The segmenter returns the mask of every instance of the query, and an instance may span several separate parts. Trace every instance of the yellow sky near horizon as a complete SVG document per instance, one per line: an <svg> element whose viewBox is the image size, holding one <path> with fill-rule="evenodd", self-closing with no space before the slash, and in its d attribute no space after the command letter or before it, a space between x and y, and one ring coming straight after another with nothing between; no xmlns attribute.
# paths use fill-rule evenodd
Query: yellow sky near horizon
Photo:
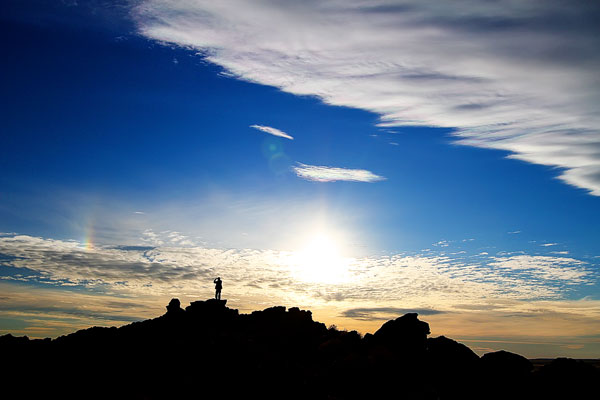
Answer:
<svg viewBox="0 0 600 400"><path fill-rule="evenodd" d="M419 315L420 319L429 323L432 337L443 335L464 343L478 353L503 349L525 355L530 358L567 356L581 358L598 358L600 354L600 301L580 300L567 302L514 302L504 310L492 312L484 311L443 312L430 315ZM32 338L55 337L93 326L121 326L136 320L153 318L163 314L171 296L145 296L125 297L115 294L94 294L73 292L58 288L29 286L22 284L0 282L0 318L3 322L0 334L26 335ZM375 307L382 304L369 304L373 307L353 307L354 303L336 302L330 306L326 304L296 304L256 298L256 303L243 302L232 292L227 307L238 309L242 314L278 305L312 310L314 320L346 330L356 330L362 334L374 332L385 322L411 310L392 307ZM196 300L210 298L209 294L197 297L179 296L183 307ZM5 322L10 320L23 322L12 327ZM352 318L347 317L349 310L356 310ZM368 310L379 310L369 315Z"/></svg>

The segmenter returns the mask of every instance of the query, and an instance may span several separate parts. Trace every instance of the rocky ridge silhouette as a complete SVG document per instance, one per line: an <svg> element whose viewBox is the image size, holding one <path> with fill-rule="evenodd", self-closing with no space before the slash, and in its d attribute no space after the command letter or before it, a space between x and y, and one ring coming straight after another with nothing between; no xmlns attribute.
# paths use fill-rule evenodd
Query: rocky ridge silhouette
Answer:
<svg viewBox="0 0 600 400"><path fill-rule="evenodd" d="M341 331L313 320L311 311L276 306L244 315L226 306L226 300L195 301L183 310L178 299L172 299L163 316L118 327L93 327L53 339L31 339L9 335L0 336L0 350L3 360L1 373L3 392L18 394L13 398L122 398L145 399L181 398L368 399L380 397L394 399L502 399L593 398L600 375L594 366L577 360L557 359L535 371L530 361L519 355L503 351L488 353L480 357L466 346L446 337L429 338L429 325L412 312L385 323L373 334L362 336L355 331Z"/></svg>

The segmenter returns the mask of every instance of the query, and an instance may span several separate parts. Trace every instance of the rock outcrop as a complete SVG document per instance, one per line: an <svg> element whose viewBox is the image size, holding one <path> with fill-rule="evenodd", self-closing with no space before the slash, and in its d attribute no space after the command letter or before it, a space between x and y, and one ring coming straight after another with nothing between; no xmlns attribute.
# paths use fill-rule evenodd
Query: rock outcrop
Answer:
<svg viewBox="0 0 600 400"><path fill-rule="evenodd" d="M506 352L489 353L480 358L466 346L446 337L428 338L429 325L412 312L384 324L374 334L363 337L356 332L340 331L313 320L311 312L297 308L273 307L246 315L227 307L226 300L195 301L183 310L178 299L172 299L164 316L115 328L93 327L54 339L35 340L7 335L0 337L0 351L3 361L0 365L4 393L17 393L19 398L128 398L142 399L191 398L332 399L396 398L401 399L518 399L553 398L557 394L569 399L569 393L576 393L579 399L594 389L599 377L597 369L579 361L558 359L537 371L531 371L531 363L521 356Z"/></svg>
<svg viewBox="0 0 600 400"><path fill-rule="evenodd" d="M394 349L398 349L406 352L415 353L420 353L424 352L426 348L427 336L430 332L428 323L418 320L418 313L408 313L403 316L385 323L377 330L373 336L376 342Z"/></svg>

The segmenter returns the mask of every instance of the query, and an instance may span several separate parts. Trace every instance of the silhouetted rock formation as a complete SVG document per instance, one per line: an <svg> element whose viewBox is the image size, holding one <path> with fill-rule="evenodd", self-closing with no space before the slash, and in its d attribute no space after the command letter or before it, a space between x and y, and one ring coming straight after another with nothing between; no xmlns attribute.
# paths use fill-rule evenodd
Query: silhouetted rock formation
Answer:
<svg viewBox="0 0 600 400"><path fill-rule="evenodd" d="M427 336L430 332L428 323L418 320L418 313L408 313L403 316L385 323L382 326L373 336L377 343L385 345L391 348L399 349L410 352L415 352L419 353L425 351L426 347Z"/></svg>
<svg viewBox="0 0 600 400"><path fill-rule="evenodd" d="M530 374L533 368L532 363L524 357L520 355L505 351L498 351L484 354L481 358L481 380L483 384L489 387L496 386L494 391L489 397L493 399L500 399L513 398L524 393L532 393ZM511 384L499 384L497 383L509 382Z"/></svg>
<svg viewBox="0 0 600 400"><path fill-rule="evenodd" d="M594 389L599 377L598 370L589 364L567 359L558 359L533 372L531 363L521 356L503 351L485 354L481 359L466 346L446 337L428 338L429 326L412 313L387 322L377 331L362 338L357 332L340 331L313 320L311 312L296 308L272 307L246 315L226 306L226 300L195 301L183 310L178 299L172 299L164 316L115 328L92 327L55 339L34 340L8 335L0 336L1 372L4 393L16 392L20 398L117 398L150 399L177 398L350 399L392 398L397 399L509 399L564 398L582 398Z"/></svg>
<svg viewBox="0 0 600 400"><path fill-rule="evenodd" d="M179 299L173 298L167 306L166 305L167 311L167 315L172 315L181 314L184 310L181 308Z"/></svg>
<svg viewBox="0 0 600 400"><path fill-rule="evenodd" d="M481 363L484 370L491 375L500 375L509 378L515 378L527 375L533 368L532 363L523 356L513 353L501 350L502 351L493 352L484 354L481 358Z"/></svg>
<svg viewBox="0 0 600 400"><path fill-rule="evenodd" d="M205 301L195 301L191 303L185 310L188 314L193 315L202 315L206 317L211 317L222 318L227 315L231 317L237 316L238 314L237 310L233 310L226 307L227 300L210 299Z"/></svg>
<svg viewBox="0 0 600 400"><path fill-rule="evenodd" d="M479 372L480 361L479 356L466 346L444 336L427 339L427 363L430 376L432 381L436 382L436 387L438 395L442 398L447 399L458 399L479 398L472 392L473 381L477 379Z"/></svg>
<svg viewBox="0 0 600 400"><path fill-rule="evenodd" d="M431 338L427 340L427 347L430 361L439 364L455 369L476 368L479 364L479 356L466 346L444 336L440 336L436 338Z"/></svg>
<svg viewBox="0 0 600 400"><path fill-rule="evenodd" d="M586 399L597 398L599 389L600 375L597 368L589 364L582 361L565 358L557 358L540 369L539 374L534 378L537 378L536 386L540 388L540 394L546 397L551 397L567 399Z"/></svg>

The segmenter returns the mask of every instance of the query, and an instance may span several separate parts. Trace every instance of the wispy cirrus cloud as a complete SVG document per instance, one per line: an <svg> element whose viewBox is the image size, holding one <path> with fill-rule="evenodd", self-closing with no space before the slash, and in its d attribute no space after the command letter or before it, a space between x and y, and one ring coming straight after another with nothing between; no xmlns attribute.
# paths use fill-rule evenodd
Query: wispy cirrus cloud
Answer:
<svg viewBox="0 0 600 400"><path fill-rule="evenodd" d="M299 163L299 165L292 167L297 176L304 179L312 181L321 182L349 181L358 182L374 182L384 180L387 178L375 174L370 171L361 169L349 169L336 167L308 165Z"/></svg>
<svg viewBox="0 0 600 400"><path fill-rule="evenodd" d="M272 135L284 138L291 140L295 139L290 135L278 129L272 127L260 125L254 125L250 125L250 127L261 131Z"/></svg>
<svg viewBox="0 0 600 400"><path fill-rule="evenodd" d="M600 81L596 78L600 60L600 3L586 1L566 2L558 0L520 2L509 0L486 2L463 0L442 4L434 0L412 0L285 2L233 0L225 3L208 0L141 0L133 10L139 32L149 38L198 49L207 60L221 66L236 78L276 87L293 94L317 96L327 103L372 111L380 115L382 126L420 125L456 128L454 133L460 144L507 151L511 158L558 168L559 179L600 197Z"/></svg>

